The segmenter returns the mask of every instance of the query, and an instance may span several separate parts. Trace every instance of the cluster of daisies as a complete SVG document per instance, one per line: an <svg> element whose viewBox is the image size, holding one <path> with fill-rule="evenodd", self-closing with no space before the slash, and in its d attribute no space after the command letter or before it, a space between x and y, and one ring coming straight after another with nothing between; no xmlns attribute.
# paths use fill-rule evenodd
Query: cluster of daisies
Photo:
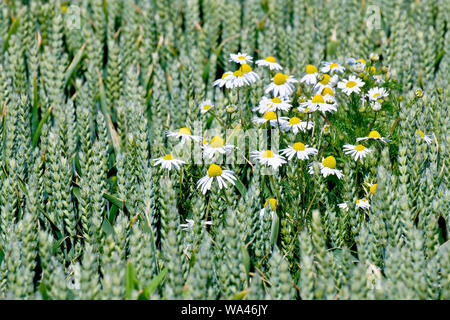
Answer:
<svg viewBox="0 0 450 320"><path fill-rule="evenodd" d="M299 132L306 132L314 128L312 114L316 112L326 120L328 115L338 111L340 104L345 103L348 97L361 99L361 113L367 104L375 112L380 110L385 100L389 98L389 91L382 85L387 77L384 73L376 74L376 69L372 63L367 64L364 59L349 59L344 63L337 61L322 61L320 68L310 64L306 66L304 76L299 80L288 74L283 72L283 68L272 55L254 62L258 68L265 68L264 72L257 73L252 69L253 57L244 53L230 54L230 61L236 63L236 70L226 72L218 79L212 84L228 91L251 85L264 79L263 74L268 75L264 95L253 109L252 123L256 126L277 128L287 136L292 143L278 153L273 150L255 150L250 152L250 159L262 166L276 170L291 161L307 161L311 158L317 158L318 150L297 138ZM232 153L236 146L226 143L226 137L215 136L208 140L201 136L193 135L189 128L184 127L176 131L167 131L167 137L177 139L182 145L188 141L200 144L203 152L203 157L212 161L207 170L206 175L198 181L197 188L205 195L215 184L219 190L235 184L236 177L234 172L221 167L215 159L224 155ZM367 136L357 138L355 144L345 143L341 150L356 161L361 161L375 150L364 145L373 141L388 143L388 139L375 130L371 130ZM318 161L313 159L308 165L308 172L313 175L318 170L323 177L334 176L341 180L343 172L337 168L336 158L331 154ZM168 154L154 160L154 164L170 171L173 167L178 171L185 162L174 158L172 154ZM371 183L365 197L356 201L355 208L370 209L369 199L375 193L376 185ZM272 197L266 203L261 213L275 211L278 201ZM205 114L215 108L211 100L205 100L200 105L200 113ZM298 107L293 108L293 97L297 92L296 85L302 86L301 92L307 92L298 101ZM431 137L418 130L415 134L427 143L431 143ZM349 203L341 203L339 207L348 211ZM371 62L378 61L378 55L370 55ZM363 79L371 79L371 85L367 85Z"/></svg>

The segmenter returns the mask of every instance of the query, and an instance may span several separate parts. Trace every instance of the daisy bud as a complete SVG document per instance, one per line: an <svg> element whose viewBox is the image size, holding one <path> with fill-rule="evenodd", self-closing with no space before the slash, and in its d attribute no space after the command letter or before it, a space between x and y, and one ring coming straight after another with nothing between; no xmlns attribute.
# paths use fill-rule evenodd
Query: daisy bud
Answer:
<svg viewBox="0 0 450 320"><path fill-rule="evenodd" d="M300 96L299 102L301 103L305 103L307 100L308 99L304 96L302 96L301 98Z"/></svg>
<svg viewBox="0 0 450 320"><path fill-rule="evenodd" d="M324 135L329 135L330 133L330 126L328 125L324 125L323 130Z"/></svg>
<svg viewBox="0 0 450 320"><path fill-rule="evenodd" d="M441 88L440 86L437 90L438 93L441 94L442 94L443 90L442 86Z"/></svg>
<svg viewBox="0 0 450 320"><path fill-rule="evenodd" d="M319 74L318 76L317 74L317 79L319 82L323 80L324 80L324 75L323 74Z"/></svg>
<svg viewBox="0 0 450 320"><path fill-rule="evenodd" d="M424 96L424 92L420 89L416 89L418 90L415 90L415 94L416 98L420 99L421 98Z"/></svg>
<svg viewBox="0 0 450 320"><path fill-rule="evenodd" d="M399 96L398 99L399 102L403 101L403 96Z"/></svg>

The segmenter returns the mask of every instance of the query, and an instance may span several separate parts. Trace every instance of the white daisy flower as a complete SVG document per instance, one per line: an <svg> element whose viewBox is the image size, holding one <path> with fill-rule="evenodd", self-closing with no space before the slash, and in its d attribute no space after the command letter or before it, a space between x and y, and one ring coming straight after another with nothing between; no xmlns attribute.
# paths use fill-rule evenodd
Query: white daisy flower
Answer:
<svg viewBox="0 0 450 320"><path fill-rule="evenodd" d="M264 151L252 151L251 153L251 157L255 160L256 160L262 165L272 166L275 170L276 169L287 161L281 156L274 153L274 152L270 150L266 150Z"/></svg>
<svg viewBox="0 0 450 320"><path fill-rule="evenodd" d="M322 134L327 136L328 135L331 133L331 126L327 124L325 124L322 128L321 132Z"/></svg>
<svg viewBox="0 0 450 320"><path fill-rule="evenodd" d="M379 56L377 53L370 53L369 55L369 59L373 61L378 61L380 57Z"/></svg>
<svg viewBox="0 0 450 320"><path fill-rule="evenodd" d="M369 100L372 101L378 101L378 100L383 98L388 97L388 92L384 89L386 88L373 87L375 88L371 88L366 95Z"/></svg>
<svg viewBox="0 0 450 320"><path fill-rule="evenodd" d="M154 159L153 158L154 163L154 167L160 165L161 167L170 171L172 167L178 170L180 169L181 165L185 164L185 162L181 160L176 159L170 154L165 155L165 156Z"/></svg>
<svg viewBox="0 0 450 320"><path fill-rule="evenodd" d="M323 73L342 73L346 70L345 69L339 62L335 61L332 61L328 62L322 62L323 66L320 71Z"/></svg>
<svg viewBox="0 0 450 320"><path fill-rule="evenodd" d="M184 224L180 224L180 227L183 229L181 230L187 231L191 229L194 225L194 220L192 219L186 219L186 222L188 222ZM212 225L212 221L202 221L203 226L206 227L208 225Z"/></svg>
<svg viewBox="0 0 450 320"><path fill-rule="evenodd" d="M281 73L277 73L272 79L272 84L271 82L265 91L266 94L272 92L273 90L273 96L279 96L284 97L288 96L293 92L294 88L293 82L294 83L298 82L294 77Z"/></svg>
<svg viewBox="0 0 450 320"><path fill-rule="evenodd" d="M197 142L203 141L201 140L203 139L199 136L193 135L192 134L189 128L183 127L185 128L180 128L178 132L173 132L167 131L167 136L170 137L181 138L181 143L183 144L188 140L193 140Z"/></svg>
<svg viewBox="0 0 450 320"><path fill-rule="evenodd" d="M380 74L378 75L373 75L373 79L375 80L375 83L379 84L383 84L385 82L384 75Z"/></svg>
<svg viewBox="0 0 450 320"><path fill-rule="evenodd" d="M211 164L208 169L207 175L203 177L198 181L197 185L197 189L200 188L202 193L204 194L211 189L213 181L216 181L220 189L228 187L227 182L231 183L233 186L235 183L236 177L234 176L234 172L230 170L224 170L219 166L215 164Z"/></svg>
<svg viewBox="0 0 450 320"><path fill-rule="evenodd" d="M380 102L376 101L375 102L371 102L370 105L370 106L373 111L377 111L381 110L382 105L381 104Z"/></svg>
<svg viewBox="0 0 450 320"><path fill-rule="evenodd" d="M244 53L240 53L240 52L237 54L230 54L230 60L228 61L232 61L239 64L246 64L251 63L253 58L249 55Z"/></svg>
<svg viewBox="0 0 450 320"><path fill-rule="evenodd" d="M252 109L252 111L257 111L260 113L264 113L270 111L275 111L279 110L287 112L291 107L291 105L287 99L283 99L279 97L275 97L271 99L264 96L263 96L258 106Z"/></svg>
<svg viewBox="0 0 450 320"><path fill-rule="evenodd" d="M314 128L314 122L312 121L303 121L299 118L294 116L295 117L290 118L289 121L285 122L284 125L284 129L287 131L291 131L295 134L296 134L300 131L306 132L306 130L310 130L310 129Z"/></svg>
<svg viewBox="0 0 450 320"><path fill-rule="evenodd" d="M360 159L362 160L365 156L371 152L372 152L372 150L360 144L356 145L346 144L343 146L343 150L346 154L350 154L353 158L354 156L355 161L358 161Z"/></svg>
<svg viewBox="0 0 450 320"><path fill-rule="evenodd" d="M281 65L276 62L276 58L272 56L269 56L262 60L257 60L255 61L256 65L261 66L268 66L270 70L280 70L282 69Z"/></svg>
<svg viewBox="0 0 450 320"><path fill-rule="evenodd" d="M336 75L331 76L327 74L323 74L323 79L319 81L314 85L313 89L313 93L321 93L325 87L334 87L338 81L338 76Z"/></svg>
<svg viewBox="0 0 450 320"><path fill-rule="evenodd" d="M211 158L216 154L224 154L233 150L234 146L232 145L225 144L225 141L219 136L215 136L210 140L209 144L208 142L202 146L204 154L206 158Z"/></svg>
<svg viewBox="0 0 450 320"><path fill-rule="evenodd" d="M240 68L240 70L244 73L244 77L248 80L249 84L253 83L259 80L260 78L258 74L252 71L252 67L247 64L242 64Z"/></svg>
<svg viewBox="0 0 450 320"><path fill-rule="evenodd" d="M391 140L389 140L387 139L382 137L378 131L374 130L372 130L367 137L362 137L356 138L356 140L357 142L365 140L376 140L381 141L385 143L386 143Z"/></svg>
<svg viewBox="0 0 450 320"><path fill-rule="evenodd" d="M433 135L426 135L421 129L415 131L415 137L418 137L422 139L429 145L431 144L433 137Z"/></svg>
<svg viewBox="0 0 450 320"><path fill-rule="evenodd" d="M309 85L313 85L316 84L317 81L318 69L314 66L310 64L309 63L306 67L306 74L304 75L300 81L300 83L305 83Z"/></svg>
<svg viewBox="0 0 450 320"><path fill-rule="evenodd" d="M367 198L364 198L356 200L356 205L355 203L356 208L361 208L365 210L367 210L371 207L370 206L369 202Z"/></svg>
<svg viewBox="0 0 450 320"><path fill-rule="evenodd" d="M348 204L345 202L338 204L338 207L344 210L344 211L348 211L349 209Z"/></svg>
<svg viewBox="0 0 450 320"><path fill-rule="evenodd" d="M263 209L260 210L260 218L263 219L265 212L269 211L271 219L273 219L273 215L276 210L276 208L278 205L278 201L274 198L269 198L265 203Z"/></svg>
<svg viewBox="0 0 450 320"><path fill-rule="evenodd" d="M250 78L246 76L244 72L240 68L234 72L233 73L230 77L230 79L228 83L226 85L227 88L236 88L242 87L246 85L251 85Z"/></svg>
<svg viewBox="0 0 450 320"><path fill-rule="evenodd" d="M346 94L349 96L350 94L354 92L358 94L359 92L360 94L361 89L364 85L364 82L356 76L350 75L348 80L345 79L339 82L337 86L340 89Z"/></svg>
<svg viewBox="0 0 450 320"><path fill-rule="evenodd" d="M321 94L315 94L312 98L312 99L300 104L300 109L303 111L307 108L311 110L316 111L318 110L324 113L326 112L330 112L337 111L337 106L335 102L335 100L330 100L331 103L327 103L324 98Z"/></svg>
<svg viewBox="0 0 450 320"><path fill-rule="evenodd" d="M346 63L350 65L351 66L355 65L356 63L356 59L352 58L348 58L346 61Z"/></svg>
<svg viewBox="0 0 450 320"><path fill-rule="evenodd" d="M284 156L286 156L288 160L291 160L295 155L298 159L302 160L306 160L310 158L308 157L313 154L317 154L318 150L302 143L301 142L297 142L285 149L280 150L280 153Z"/></svg>
<svg viewBox="0 0 450 320"><path fill-rule="evenodd" d="M211 101L212 100L207 100L203 101L200 105L200 110L202 114L203 114L207 113L210 109L214 108L214 106Z"/></svg>
<svg viewBox="0 0 450 320"><path fill-rule="evenodd" d="M213 82L213 86L217 86L221 87L226 86L226 88L230 88L231 84L231 81L233 77L233 72L229 71L227 72L226 72L222 75L221 79L218 79Z"/></svg>
<svg viewBox="0 0 450 320"><path fill-rule="evenodd" d="M327 86L322 90L321 94L327 104L333 105L333 109L336 109L335 112L337 110L337 106L338 106L337 101L334 95L334 92L332 88Z"/></svg>
<svg viewBox="0 0 450 320"><path fill-rule="evenodd" d="M366 61L363 59L361 58L356 60L353 66L354 71L359 72L363 71L366 65Z"/></svg>
<svg viewBox="0 0 450 320"><path fill-rule="evenodd" d="M276 127L278 126L278 123L282 128L288 120L288 118L286 117L277 117L276 113L272 111L269 111L264 113L263 117L259 118L260 117L253 117L252 122L258 124L263 124L269 122L271 126Z"/></svg>
<svg viewBox="0 0 450 320"><path fill-rule="evenodd" d="M309 172L310 174L314 174L314 164L317 163L319 167L321 173L323 177L326 177L330 175L336 175L338 179L341 179L343 176L342 170L336 169L336 160L333 156L329 156L324 159L323 158L321 163L317 162L313 162L309 164Z"/></svg>

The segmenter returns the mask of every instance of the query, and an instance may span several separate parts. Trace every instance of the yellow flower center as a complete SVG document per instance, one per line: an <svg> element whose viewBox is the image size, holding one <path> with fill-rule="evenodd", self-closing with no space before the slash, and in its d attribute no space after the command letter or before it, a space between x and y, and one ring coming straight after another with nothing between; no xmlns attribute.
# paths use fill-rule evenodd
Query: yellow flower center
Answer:
<svg viewBox="0 0 450 320"><path fill-rule="evenodd" d="M252 68L247 64L242 64L240 68L243 73L248 73L252 71Z"/></svg>
<svg viewBox="0 0 450 320"><path fill-rule="evenodd" d="M331 63L329 67L331 69L335 68L339 66L337 63Z"/></svg>
<svg viewBox="0 0 450 320"><path fill-rule="evenodd" d="M420 136L420 137L424 138L425 135L423 131L419 130L415 132L417 133L415 134L419 134Z"/></svg>
<svg viewBox="0 0 450 320"><path fill-rule="evenodd" d="M318 69L314 66L310 64L309 63L306 67L306 73L309 74L313 74L318 72Z"/></svg>
<svg viewBox="0 0 450 320"><path fill-rule="evenodd" d="M276 85L281 85L285 83L287 78L288 78L288 75L282 74L283 73L278 73L274 76L274 80L273 80Z"/></svg>
<svg viewBox="0 0 450 320"><path fill-rule="evenodd" d="M294 116L295 117L290 118L289 123L291 125L299 124L301 121L299 118Z"/></svg>
<svg viewBox="0 0 450 320"><path fill-rule="evenodd" d="M208 143L208 140L206 139L204 139L203 142L204 145Z"/></svg>
<svg viewBox="0 0 450 320"><path fill-rule="evenodd" d="M381 95L380 93L375 93L373 96L374 99L378 99L376 98Z"/></svg>
<svg viewBox="0 0 450 320"><path fill-rule="evenodd" d="M229 76L229 74L228 73L224 73L222 76L222 80L226 79L225 78Z"/></svg>
<svg viewBox="0 0 450 320"><path fill-rule="evenodd" d="M208 175L211 177L214 177L221 176L222 172L222 171L221 167L215 164L211 164L209 167L208 171Z"/></svg>
<svg viewBox="0 0 450 320"><path fill-rule="evenodd" d="M363 151L365 148L366 147L360 144L359 143L356 147L355 145L355 150L358 151Z"/></svg>
<svg viewBox="0 0 450 320"><path fill-rule="evenodd" d="M334 95L333 90L329 87L325 87L322 91L322 93L321 93L323 96L328 94L329 95L333 96Z"/></svg>
<svg viewBox="0 0 450 320"><path fill-rule="evenodd" d="M370 132L368 136L370 138L380 139L381 137L381 136L378 131L374 130Z"/></svg>
<svg viewBox="0 0 450 320"><path fill-rule="evenodd" d="M294 142L293 149L296 151L303 151L305 150L305 146L304 144L300 142L296 142L295 144Z"/></svg>
<svg viewBox="0 0 450 320"><path fill-rule="evenodd" d="M336 159L332 156L328 156L322 161L322 165L325 167L332 169L335 169L336 165Z"/></svg>
<svg viewBox="0 0 450 320"><path fill-rule="evenodd" d="M234 73L233 71L233 76L238 77L242 77L244 74L242 70L240 69L236 70Z"/></svg>
<svg viewBox="0 0 450 320"><path fill-rule="evenodd" d="M373 66L371 66L369 70L373 75L376 71L376 68Z"/></svg>
<svg viewBox="0 0 450 320"><path fill-rule="evenodd" d="M237 58L240 60L245 60L245 57L243 56L238 56Z"/></svg>
<svg viewBox="0 0 450 320"><path fill-rule="evenodd" d="M179 129L179 134L190 135L191 135L191 132L189 128L184 127L184 128Z"/></svg>
<svg viewBox="0 0 450 320"><path fill-rule="evenodd" d="M271 99L273 103L281 103L282 102L280 98L276 97Z"/></svg>
<svg viewBox="0 0 450 320"><path fill-rule="evenodd" d="M360 200L357 199L356 202L356 204L359 204L361 200L361 202L367 202L367 200L368 199L364 198Z"/></svg>
<svg viewBox="0 0 450 320"><path fill-rule="evenodd" d="M264 115L264 119L269 120L276 120L277 118L276 114L272 111L268 111L270 112L266 112Z"/></svg>
<svg viewBox="0 0 450 320"><path fill-rule="evenodd" d="M365 60L361 58L362 59L357 59L358 62L365 64L367 62Z"/></svg>
<svg viewBox="0 0 450 320"><path fill-rule="evenodd" d="M331 77L329 77L331 76L327 74L323 74L323 80L320 81L321 84L326 85L329 83Z"/></svg>
<svg viewBox="0 0 450 320"><path fill-rule="evenodd" d="M174 159L172 155L170 154L168 154L164 156L163 159L166 160L173 160Z"/></svg>
<svg viewBox="0 0 450 320"><path fill-rule="evenodd" d="M267 158L272 158L274 157L274 153L271 150L267 150L262 153L262 157Z"/></svg>
<svg viewBox="0 0 450 320"><path fill-rule="evenodd" d="M211 107L211 105L207 105L209 104L203 106L204 111L205 110L209 110Z"/></svg>
<svg viewBox="0 0 450 320"><path fill-rule="evenodd" d="M324 100L322 96L323 95L318 94L314 95L314 96L312 100L312 103L324 103Z"/></svg>
<svg viewBox="0 0 450 320"><path fill-rule="evenodd" d="M224 139L218 136L214 136L211 140L210 145L211 147L216 148L220 148L224 146Z"/></svg>
<svg viewBox="0 0 450 320"><path fill-rule="evenodd" d="M377 188L377 184L372 184L370 187L370 191L372 194L372 196L375 192Z"/></svg>
<svg viewBox="0 0 450 320"><path fill-rule="evenodd" d="M276 62L276 58L272 56L269 56L265 58L266 61L271 63L275 63Z"/></svg>
<svg viewBox="0 0 450 320"><path fill-rule="evenodd" d="M349 81L346 83L346 87L351 88L357 85L358 84L354 81Z"/></svg>
<svg viewBox="0 0 450 320"><path fill-rule="evenodd" d="M272 198L269 199L265 202L264 209L269 203L273 211L277 210L276 209L277 204L278 206L278 201L276 199Z"/></svg>

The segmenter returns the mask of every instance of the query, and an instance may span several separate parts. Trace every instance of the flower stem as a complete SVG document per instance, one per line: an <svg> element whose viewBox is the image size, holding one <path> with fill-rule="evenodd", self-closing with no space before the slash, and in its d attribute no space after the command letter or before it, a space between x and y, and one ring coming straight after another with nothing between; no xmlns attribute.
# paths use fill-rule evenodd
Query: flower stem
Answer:
<svg viewBox="0 0 450 320"><path fill-rule="evenodd" d="M238 102L240 113L241 120L241 124L243 129L245 128L244 123L244 119L242 107L241 100L240 96L239 89L237 89Z"/></svg>
<svg viewBox="0 0 450 320"><path fill-rule="evenodd" d="M275 183L275 181L272 174L271 176L270 174L269 178L274 188L277 195L277 200L280 201L281 201L281 196L277 187Z"/></svg>

